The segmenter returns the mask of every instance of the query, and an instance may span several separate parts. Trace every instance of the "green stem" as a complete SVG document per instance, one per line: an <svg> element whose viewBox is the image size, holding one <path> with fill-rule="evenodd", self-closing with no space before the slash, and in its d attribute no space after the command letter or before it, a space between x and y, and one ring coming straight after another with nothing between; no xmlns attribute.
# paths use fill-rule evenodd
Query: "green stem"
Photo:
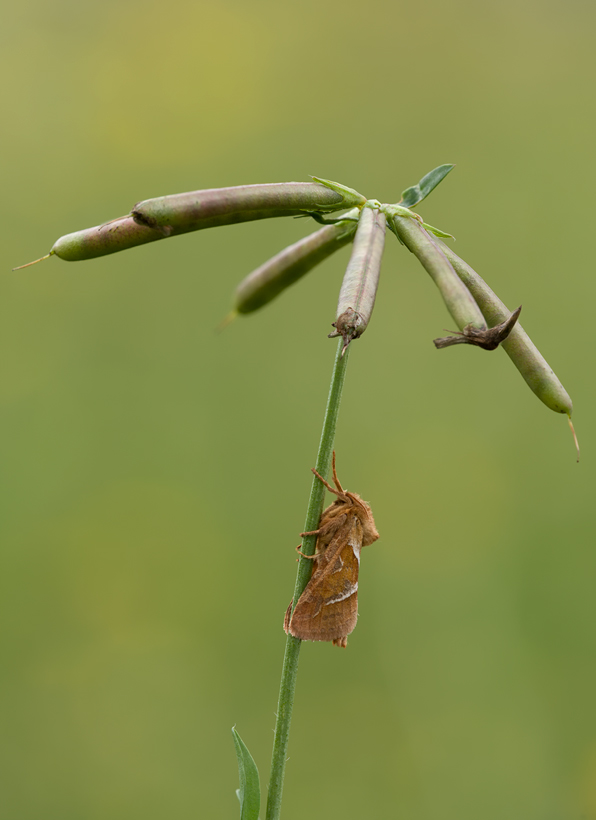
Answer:
<svg viewBox="0 0 596 820"><path fill-rule="evenodd" d="M286 644L279 695L266 814L266 820L279 820L290 727L297 675L301 641L288 635ZM316 464L316 470L326 478L330 468L342 390L343 386L349 353L348 347L341 356L343 341L340 340L337 350ZM317 528L323 507L325 488L314 475L305 522L305 531L311 531ZM299 563L293 600L297 602L309 579L312 570L311 561L301 558ZM305 536L302 543L302 551L309 555L314 553L316 536Z"/></svg>

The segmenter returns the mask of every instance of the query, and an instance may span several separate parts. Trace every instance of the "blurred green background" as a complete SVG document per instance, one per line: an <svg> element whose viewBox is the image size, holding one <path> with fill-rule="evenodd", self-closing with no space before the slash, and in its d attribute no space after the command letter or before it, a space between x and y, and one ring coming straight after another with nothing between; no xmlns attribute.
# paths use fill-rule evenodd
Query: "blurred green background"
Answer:
<svg viewBox="0 0 596 820"><path fill-rule="evenodd" d="M336 444L341 482L371 502L382 539L364 555L359 624L345 653L317 643L303 646L284 797L283 818L398 818L413 820L596 819L596 562L594 546L594 282L595 5L577 0L381 4L252 2L28 1L5 6L2 34L2 374L1 769L3 816L12 820L238 817L237 772L230 727L235 724L259 765L266 789L284 637L281 622L295 582L295 547L303 522L336 344L327 339L349 250L343 250L268 308L215 334L239 279L313 227L304 221L274 220L204 231L80 264L53 259L14 274L9 269L44 254L60 235L123 215L139 199L193 189L324 176L389 202L436 165L453 161L457 168L419 209L426 220L456 235L455 249L487 279L510 308L523 304L522 323L571 393L583 456L578 466L565 418L549 411L530 392L504 353L459 347L437 353L431 340L453 325L433 284L411 255L389 235L374 322L352 351Z"/></svg>

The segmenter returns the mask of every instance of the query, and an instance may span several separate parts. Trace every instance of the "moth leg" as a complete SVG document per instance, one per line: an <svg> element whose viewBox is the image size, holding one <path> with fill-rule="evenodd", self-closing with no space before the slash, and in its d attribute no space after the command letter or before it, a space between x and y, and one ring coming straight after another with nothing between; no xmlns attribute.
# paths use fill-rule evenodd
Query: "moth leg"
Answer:
<svg viewBox="0 0 596 820"><path fill-rule="evenodd" d="M346 519L346 515L344 514L332 519L318 528L317 530L300 533L301 537L313 535L317 535L317 536L326 534L335 530L342 526Z"/></svg>
<svg viewBox="0 0 596 820"><path fill-rule="evenodd" d="M309 531L301 533L300 534L301 537L309 536L313 535L317 535L321 534L321 528L313 531Z"/></svg>
<svg viewBox="0 0 596 820"><path fill-rule="evenodd" d="M314 560L318 558L317 554L308 555L302 552L300 548L302 544L300 544L295 548L299 555L310 560Z"/></svg>

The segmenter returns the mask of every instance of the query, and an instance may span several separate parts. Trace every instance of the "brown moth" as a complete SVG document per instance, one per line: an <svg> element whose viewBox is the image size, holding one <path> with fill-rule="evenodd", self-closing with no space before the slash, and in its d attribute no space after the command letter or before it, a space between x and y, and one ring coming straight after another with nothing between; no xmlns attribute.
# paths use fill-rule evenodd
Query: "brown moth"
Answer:
<svg viewBox="0 0 596 820"><path fill-rule="evenodd" d="M301 535L317 535L315 554L309 557L296 548L301 555L313 561L313 573L293 612L291 602L284 619L284 628L287 633L302 640L321 641L332 641L335 646L346 648L348 636L356 626L358 579L361 547L372 544L379 537L370 507L357 494L344 491L337 477L334 451L333 456L333 478L336 490L313 468L312 472L337 499L323 511L318 529Z"/></svg>

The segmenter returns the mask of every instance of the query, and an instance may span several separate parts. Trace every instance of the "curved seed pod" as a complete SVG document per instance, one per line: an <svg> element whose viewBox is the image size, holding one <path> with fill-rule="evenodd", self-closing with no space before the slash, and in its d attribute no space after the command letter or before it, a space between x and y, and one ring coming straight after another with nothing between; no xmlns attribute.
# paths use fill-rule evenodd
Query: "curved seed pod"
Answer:
<svg viewBox="0 0 596 820"><path fill-rule="evenodd" d="M185 232L265 218L299 215L306 211L328 212L363 205L366 198L333 182L334 188L318 182L303 183L299 182L251 185L203 190L160 197L139 202L134 206L131 215L140 224L153 228L159 228L168 234Z"/></svg>
<svg viewBox="0 0 596 820"><path fill-rule="evenodd" d="M238 286L235 292L233 313L247 314L262 307L336 251L351 241L356 231L357 223L350 221L337 223L323 228L286 248L249 274ZM357 215L358 211L354 209L345 215L351 217Z"/></svg>
<svg viewBox="0 0 596 820"><path fill-rule="evenodd" d="M362 209L355 236L352 254L342 284L339 296L336 321L332 325L337 329L329 337L342 336L344 341L342 356L352 339L360 337L367 327L370 320L375 301L379 281L381 260L384 247L386 220L385 215L376 208L377 203L372 200Z"/></svg>
<svg viewBox="0 0 596 820"><path fill-rule="evenodd" d="M555 412L571 415L573 407L571 399L563 386L521 325L517 323L511 330L507 339L502 342L502 346L520 372L526 382L539 399ZM472 294L489 324L493 325L506 320L510 314L509 310L480 276L445 244L437 240L460 278Z"/></svg>
<svg viewBox="0 0 596 820"><path fill-rule="evenodd" d="M448 310L461 331L468 326L483 330L487 327L483 316L471 293L459 277L435 238L431 237L417 220L391 213L391 206L386 206L385 210L391 218L393 227L398 237L418 259L429 274L439 289Z"/></svg>
<svg viewBox="0 0 596 820"><path fill-rule="evenodd" d="M54 255L66 261L78 261L102 256L161 239L199 229L270 217L301 215L313 210L318 213L344 209L356 205L360 208L366 200L360 194L336 183L322 181L325 183L282 183L215 189L164 197L139 203L131 214L106 223L60 237L46 256L15 269L26 267Z"/></svg>

